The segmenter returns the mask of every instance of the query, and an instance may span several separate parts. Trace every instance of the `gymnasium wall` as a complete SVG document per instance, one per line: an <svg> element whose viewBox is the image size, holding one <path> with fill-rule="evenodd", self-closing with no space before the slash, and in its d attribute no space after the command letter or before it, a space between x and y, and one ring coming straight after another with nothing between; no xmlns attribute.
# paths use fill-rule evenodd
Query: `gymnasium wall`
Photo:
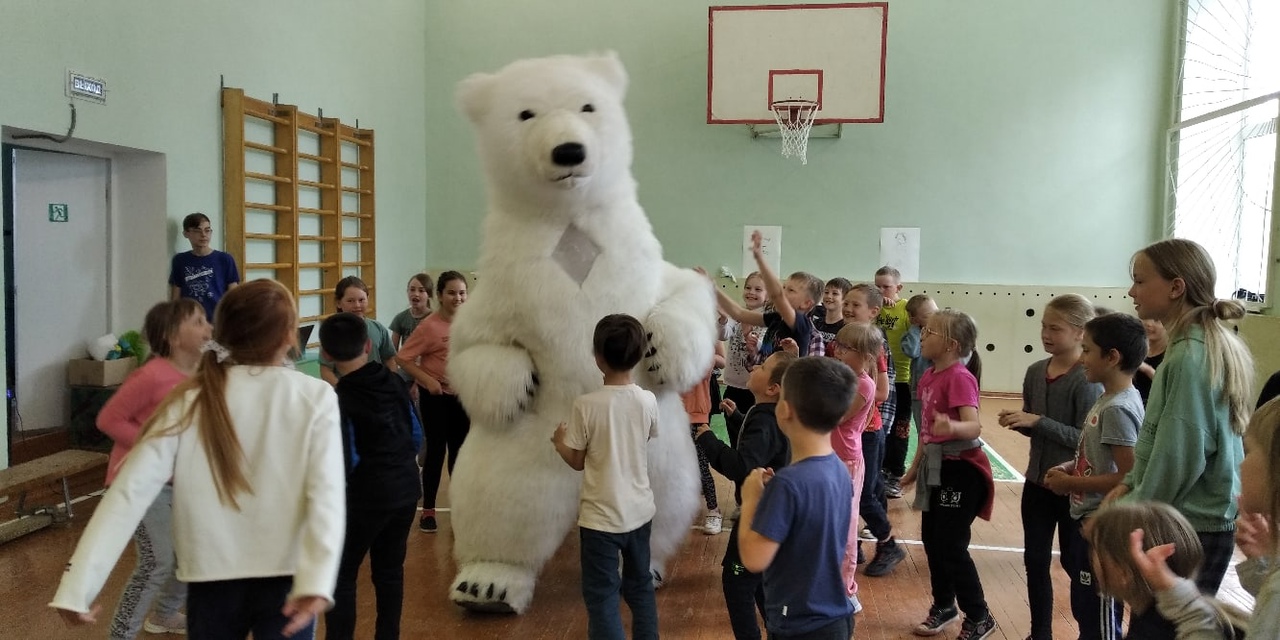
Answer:
<svg viewBox="0 0 1280 640"><path fill-rule="evenodd" d="M518 57L616 49L630 72L631 86L627 104L635 136L635 170L641 197L670 261L740 269L742 224L783 225L782 270L806 269L825 277L869 278L879 262L878 233L882 226L911 226L923 229L920 280L1018 285L1125 286L1130 253L1156 237L1163 153L1162 132L1168 119L1175 3L1159 0L1058 2L890 0L885 123L845 126L842 140L812 140L807 167L779 156L778 140L751 140L742 125L705 125L707 4L677 0L627 4L571 0L513 3L487 1L430 3L427 9L427 242L430 264L473 266L485 201L471 133L452 103L455 84L471 72L493 70Z"/></svg>
<svg viewBox="0 0 1280 640"><path fill-rule="evenodd" d="M148 306L165 295L169 255L188 248L179 228L182 215L199 209L214 221L216 247L222 247L219 75L251 96L268 100L278 91L281 101L326 114L376 130L379 242L380 317L389 318L404 305L402 275L416 272L423 265L425 230L425 134L423 82L426 60L424 41L425 8L421 0L379 0L359 4L340 0L226 0L218 2L152 2L148 0L21 0L5 2L0 10L0 123L7 131L30 130L62 135L70 122L64 88L68 68L107 80L109 93L106 106L77 101L78 119L74 135L129 158L131 149L147 151L116 167L117 177L142 169L165 180L161 198L145 201L152 219L169 221L167 230L127 228L116 231L117 246L138 276L114 283L120 298L117 331L138 327ZM137 201L117 195L115 218L127 216Z"/></svg>

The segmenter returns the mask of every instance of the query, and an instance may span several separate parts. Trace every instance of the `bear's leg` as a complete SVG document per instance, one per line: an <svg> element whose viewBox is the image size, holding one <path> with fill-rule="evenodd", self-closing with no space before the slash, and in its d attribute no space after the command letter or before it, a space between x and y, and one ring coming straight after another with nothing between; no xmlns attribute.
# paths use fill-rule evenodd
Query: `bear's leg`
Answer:
<svg viewBox="0 0 1280 640"><path fill-rule="evenodd" d="M550 439L556 422L530 414L512 429L500 433L475 423L459 456L450 485L451 520L454 533L454 554L460 568L448 594L452 601L468 609L487 612L522 613L530 604L537 574L563 541L577 517L580 474L569 468L555 451Z"/></svg>
<svg viewBox="0 0 1280 640"><path fill-rule="evenodd" d="M690 528L699 512L701 503L699 474L695 449L689 432L688 417L678 396L673 393L659 393L660 436L650 441L650 481L657 509L650 538L651 568L664 580L667 576L667 563L676 553L689 536Z"/></svg>

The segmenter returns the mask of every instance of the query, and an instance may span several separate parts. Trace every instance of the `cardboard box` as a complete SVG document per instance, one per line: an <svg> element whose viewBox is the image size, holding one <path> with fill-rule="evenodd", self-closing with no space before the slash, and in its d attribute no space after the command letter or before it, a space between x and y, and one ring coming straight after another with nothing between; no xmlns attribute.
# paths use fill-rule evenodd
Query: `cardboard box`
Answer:
<svg viewBox="0 0 1280 640"><path fill-rule="evenodd" d="M85 386L104 387L120 385L125 379L137 366L136 360L133 356L120 359L105 361L99 361L88 358L73 359L68 362L67 369L67 376L68 384L72 386Z"/></svg>

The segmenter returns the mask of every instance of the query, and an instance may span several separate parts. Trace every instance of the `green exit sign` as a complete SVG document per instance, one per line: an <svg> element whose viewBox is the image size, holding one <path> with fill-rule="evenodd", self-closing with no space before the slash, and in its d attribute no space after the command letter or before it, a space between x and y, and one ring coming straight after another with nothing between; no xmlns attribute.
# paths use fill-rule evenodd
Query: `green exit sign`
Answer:
<svg viewBox="0 0 1280 640"><path fill-rule="evenodd" d="M48 216L50 222L68 222L69 216L69 208L67 204L54 204L52 203L48 205Z"/></svg>

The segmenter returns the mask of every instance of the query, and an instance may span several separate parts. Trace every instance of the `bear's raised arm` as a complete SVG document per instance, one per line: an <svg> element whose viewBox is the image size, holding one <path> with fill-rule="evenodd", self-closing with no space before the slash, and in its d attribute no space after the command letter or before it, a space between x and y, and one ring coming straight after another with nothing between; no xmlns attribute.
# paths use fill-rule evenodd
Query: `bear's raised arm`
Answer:
<svg viewBox="0 0 1280 640"><path fill-rule="evenodd" d="M665 292L642 321L650 336L650 349L639 367L641 383L650 389L667 388L680 392L687 390L702 379L712 366L717 332L715 299L711 283L706 278L690 269L681 269L669 263L663 263L661 291Z"/></svg>
<svg viewBox="0 0 1280 640"><path fill-rule="evenodd" d="M538 380L533 359L529 351L515 342L514 336L503 331L503 325L489 322L467 322L471 318L484 319L483 310L473 300L464 305L451 329L451 344L447 371L449 382L473 422L479 422L499 428L508 428L530 407L538 388Z"/></svg>

